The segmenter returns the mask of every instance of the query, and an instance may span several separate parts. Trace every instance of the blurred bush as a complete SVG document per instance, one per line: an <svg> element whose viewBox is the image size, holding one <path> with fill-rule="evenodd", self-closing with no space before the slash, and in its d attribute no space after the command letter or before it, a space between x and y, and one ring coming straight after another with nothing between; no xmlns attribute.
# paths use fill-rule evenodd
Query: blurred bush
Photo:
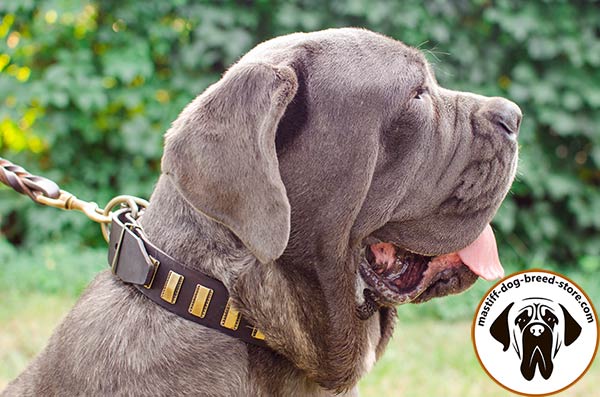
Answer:
<svg viewBox="0 0 600 397"><path fill-rule="evenodd" d="M220 76L224 69L258 42L285 33L343 26L363 26L420 47L434 64L439 82L450 88L509 97L522 107L525 115L521 136L521 162L517 181L495 221L504 259L521 266L553 264L579 266L590 273L600 269L600 53L600 3L591 1L552 1L524 2L516 0L438 1L248 1L203 2L188 0L115 0L92 1L62 0L0 1L0 155L53 179L82 198L104 203L118 192L148 197L159 172L163 133L184 105ZM61 213L36 206L8 190L0 188L0 221L2 233L11 243L24 246L65 238L77 244L102 244L98 229L81 216Z"/></svg>

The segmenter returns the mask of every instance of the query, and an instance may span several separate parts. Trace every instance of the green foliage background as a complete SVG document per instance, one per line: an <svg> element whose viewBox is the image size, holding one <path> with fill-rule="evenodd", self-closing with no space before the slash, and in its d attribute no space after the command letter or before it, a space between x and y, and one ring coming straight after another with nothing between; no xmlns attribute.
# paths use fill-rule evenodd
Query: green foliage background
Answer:
<svg viewBox="0 0 600 397"><path fill-rule="evenodd" d="M148 197L159 172L163 133L185 104L221 75L225 68L258 42L285 33L343 26L362 26L422 48L435 67L439 82L449 88L509 97L521 106L525 115L520 138L521 156L518 178L494 222L504 262L512 268L572 266L589 275L600 269L600 14L600 3L591 1L428 1L310 0L280 1L102 0L22 0L0 2L0 155L57 181L64 189L102 204L117 193ZM70 245L104 245L96 226L80 215L71 215L38 206L0 187L0 246L6 253L67 239Z"/></svg>

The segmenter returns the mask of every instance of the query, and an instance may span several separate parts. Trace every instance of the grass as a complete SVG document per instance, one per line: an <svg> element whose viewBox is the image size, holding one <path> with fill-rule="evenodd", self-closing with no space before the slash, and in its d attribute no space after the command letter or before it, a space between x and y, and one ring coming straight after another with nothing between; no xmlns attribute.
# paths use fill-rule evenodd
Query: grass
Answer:
<svg viewBox="0 0 600 397"><path fill-rule="evenodd" d="M431 396L458 397L481 396L492 397L513 395L496 384L484 373L476 359L470 339L470 320L480 299L491 284L480 280L471 290L459 296L435 300L423 305L408 305L400 308L398 324L393 338L385 354L372 371L360 384L361 396ZM91 249L76 253L66 245L45 246L30 252L16 252L11 247L3 246L0 239L0 342L0 390L23 370L29 361L43 348L53 330L72 306L84 287L97 271L105 267L105 249ZM600 384L600 366L596 363L581 381L560 395L588 397L597 394L596 385ZM593 277L571 271L568 275L580 284L590 295L593 301L598 301L598 286Z"/></svg>
<svg viewBox="0 0 600 397"><path fill-rule="evenodd" d="M470 338L470 322L461 321L456 323L427 320L420 322L399 323L391 343L383 357L376 365L374 369L360 384L361 396L392 396L415 397L433 396L454 397L495 397L516 395L505 390L495 383L485 374L475 356ZM592 365L585 377L572 387L559 395L574 397L588 397L597 395L597 386L600 382L600 367L597 363Z"/></svg>

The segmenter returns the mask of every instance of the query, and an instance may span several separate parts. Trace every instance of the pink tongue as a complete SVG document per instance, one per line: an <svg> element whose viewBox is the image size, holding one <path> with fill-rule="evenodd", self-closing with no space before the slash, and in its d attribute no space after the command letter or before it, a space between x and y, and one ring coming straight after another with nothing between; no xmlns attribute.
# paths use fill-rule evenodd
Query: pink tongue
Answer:
<svg viewBox="0 0 600 397"><path fill-rule="evenodd" d="M495 238L491 226L488 224L483 231L475 241L465 248L457 252L457 253L465 265L471 269L474 273L487 280L491 280L504 277L504 271L499 259Z"/></svg>

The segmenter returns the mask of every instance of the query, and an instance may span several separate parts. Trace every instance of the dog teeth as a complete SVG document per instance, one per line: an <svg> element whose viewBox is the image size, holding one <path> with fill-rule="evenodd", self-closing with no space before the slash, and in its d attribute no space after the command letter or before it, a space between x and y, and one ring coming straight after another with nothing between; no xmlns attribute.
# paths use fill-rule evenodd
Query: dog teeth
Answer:
<svg viewBox="0 0 600 397"><path fill-rule="evenodd" d="M408 264L407 262L403 262L398 258L395 263L396 267L400 269L399 272L396 273L396 276L400 276L404 274L408 268Z"/></svg>
<svg viewBox="0 0 600 397"><path fill-rule="evenodd" d="M404 274L408 268L408 263L403 263L402 266L401 270L399 274L400 275Z"/></svg>
<svg viewBox="0 0 600 397"><path fill-rule="evenodd" d="M409 266L408 261L403 261L399 257L392 263L380 263L376 262L371 265L371 268L373 272L380 276L395 278L402 276L407 270Z"/></svg>
<svg viewBox="0 0 600 397"><path fill-rule="evenodd" d="M383 275L385 278L393 280L400 278L407 270L408 268L408 263L402 262L401 260L397 260L392 264L387 266L387 267Z"/></svg>
<svg viewBox="0 0 600 397"><path fill-rule="evenodd" d="M387 266L384 264L375 263L374 267L373 265L373 270L374 270L376 274L380 275L384 273L387 269Z"/></svg>

